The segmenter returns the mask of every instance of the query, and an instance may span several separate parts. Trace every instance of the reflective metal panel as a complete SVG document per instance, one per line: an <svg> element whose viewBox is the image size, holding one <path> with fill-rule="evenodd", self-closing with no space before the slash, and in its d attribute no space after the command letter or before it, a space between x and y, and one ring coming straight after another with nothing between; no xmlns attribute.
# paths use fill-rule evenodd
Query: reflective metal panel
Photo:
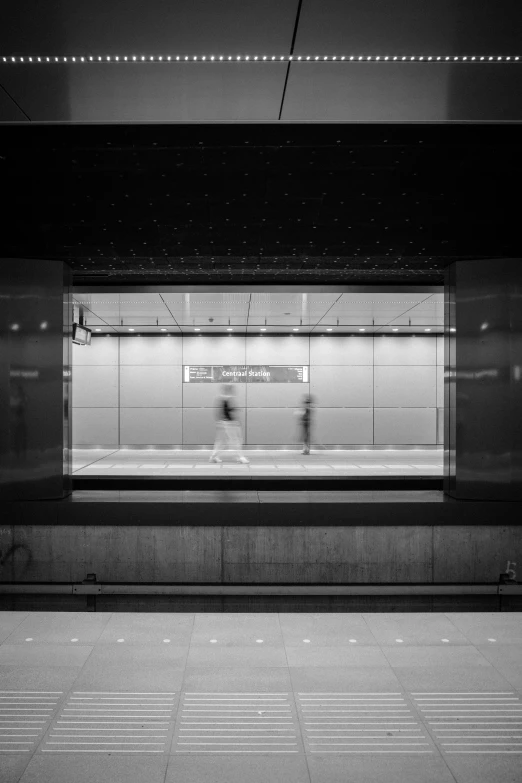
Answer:
<svg viewBox="0 0 522 783"><path fill-rule="evenodd" d="M456 498L522 500L522 273L520 259L496 259L487 261L458 262L448 269L446 281L446 337L445 370L447 419L445 437L445 491Z"/></svg>
<svg viewBox="0 0 522 783"><path fill-rule="evenodd" d="M71 381L70 333L72 318L72 307L70 270L62 262L18 259L1 259L0 266L0 493L3 499L59 498L71 492L71 436L69 418Z"/></svg>

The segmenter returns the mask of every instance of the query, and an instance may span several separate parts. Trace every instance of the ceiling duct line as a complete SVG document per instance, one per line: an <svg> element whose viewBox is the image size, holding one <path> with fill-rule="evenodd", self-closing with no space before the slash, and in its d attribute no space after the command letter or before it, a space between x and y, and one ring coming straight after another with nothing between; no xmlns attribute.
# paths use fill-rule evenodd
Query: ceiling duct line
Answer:
<svg viewBox="0 0 522 783"><path fill-rule="evenodd" d="M280 107L278 116L278 120L282 120L281 119L288 81L291 61L293 56L294 49L297 32L302 5L302 0L299 0L298 5L296 16L291 44L290 51L283 89L282 94Z"/></svg>

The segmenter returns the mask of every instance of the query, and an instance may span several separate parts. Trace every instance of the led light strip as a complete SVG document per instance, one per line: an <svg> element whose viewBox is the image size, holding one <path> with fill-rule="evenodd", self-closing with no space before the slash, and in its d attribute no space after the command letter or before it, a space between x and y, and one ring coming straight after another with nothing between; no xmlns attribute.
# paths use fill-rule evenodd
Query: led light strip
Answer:
<svg viewBox="0 0 522 783"><path fill-rule="evenodd" d="M316 55L312 56L280 55L255 55L209 55L139 56L130 56L35 56L4 56L0 58L1 62L8 64L49 63L167 63L222 62L288 62L292 61L331 62L413 62L456 62L493 63L520 62L521 58L516 56L388 56L360 55L356 56Z"/></svg>

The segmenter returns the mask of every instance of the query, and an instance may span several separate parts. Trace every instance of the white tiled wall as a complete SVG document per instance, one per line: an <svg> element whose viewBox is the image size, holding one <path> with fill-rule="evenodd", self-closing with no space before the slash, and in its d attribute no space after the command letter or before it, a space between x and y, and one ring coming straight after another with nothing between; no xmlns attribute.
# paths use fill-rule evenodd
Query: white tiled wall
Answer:
<svg viewBox="0 0 522 783"><path fill-rule="evenodd" d="M310 340L310 362L311 366L330 365L373 365L373 339L357 335L342 336L320 335Z"/></svg>
<svg viewBox="0 0 522 783"><path fill-rule="evenodd" d="M73 407L72 421L73 445L77 446L86 445L118 445L119 441L119 436L118 407L106 408Z"/></svg>
<svg viewBox="0 0 522 783"><path fill-rule="evenodd" d="M321 444L337 444L339 433L343 433L343 445L373 444L373 407L360 408L321 408L316 409L315 422L315 431L314 442Z"/></svg>
<svg viewBox="0 0 522 783"><path fill-rule="evenodd" d="M178 365L182 365L182 337L166 334L158 337L138 336L120 340L120 364L145 366Z"/></svg>
<svg viewBox="0 0 522 783"><path fill-rule="evenodd" d="M373 405L373 366L362 366L324 365L311 368L310 375L311 394L320 406L341 408L348 407L367 407Z"/></svg>
<svg viewBox="0 0 522 783"><path fill-rule="evenodd" d="M122 365L120 369L120 404L121 408L130 407L162 408L175 407L181 407L181 387L182 369L181 365L158 365L154 366Z"/></svg>
<svg viewBox="0 0 522 783"><path fill-rule="evenodd" d="M383 408L374 408L374 445L380 445L409 444L413 445L434 444L436 436L436 408L423 407L411 408Z"/></svg>
<svg viewBox="0 0 522 783"><path fill-rule="evenodd" d="M246 443L265 445L278 445L295 444L299 442L299 432L298 419L291 408L273 408L253 408L248 410L246 437Z"/></svg>
<svg viewBox="0 0 522 783"><path fill-rule="evenodd" d="M127 407L120 410L120 443L127 445L165 445L181 443L182 431L182 408L144 407L135 408Z"/></svg>
<svg viewBox="0 0 522 783"><path fill-rule="evenodd" d="M215 427L215 401L220 388L212 384L187 384L182 382L183 364L299 364L310 365L310 384L234 384L235 400L247 445L297 445L299 438L298 419L294 414L305 394L312 394L316 403L312 441L324 445L434 445L441 442L444 399L443 337L439 335L393 336L338 336L201 335L183 336L93 336L91 347L73 345L73 441L75 445L205 445L213 442Z"/></svg>
<svg viewBox="0 0 522 783"><path fill-rule="evenodd" d="M437 361L436 350L436 336L422 336L416 335L400 336L388 335L378 335L374 337L374 365L436 365Z"/></svg>
<svg viewBox="0 0 522 783"><path fill-rule="evenodd" d="M208 445L213 443L215 434L216 414L215 408L183 408L183 444L188 445ZM243 433L245 433L245 409L239 409L237 412L237 417L241 424Z"/></svg>
<svg viewBox="0 0 522 783"><path fill-rule="evenodd" d="M118 367L114 365L75 365L72 373L73 389L73 406L90 408L99 407L105 408L118 407Z"/></svg>
<svg viewBox="0 0 522 783"><path fill-rule="evenodd" d="M436 366L402 366L398 365L392 366L376 366L374 368L374 407L379 408L398 408L436 407Z"/></svg>

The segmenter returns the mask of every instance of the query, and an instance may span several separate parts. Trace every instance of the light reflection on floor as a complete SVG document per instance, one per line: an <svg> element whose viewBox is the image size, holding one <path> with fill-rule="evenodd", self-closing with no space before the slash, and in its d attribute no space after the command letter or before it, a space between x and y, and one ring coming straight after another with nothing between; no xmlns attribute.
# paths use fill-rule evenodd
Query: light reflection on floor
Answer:
<svg viewBox="0 0 522 783"><path fill-rule="evenodd" d="M312 450L311 455L302 455L298 450L248 450L244 452L250 464L239 464L234 454L223 453L219 464L209 462L210 450L110 449L84 449L78 448L73 450L73 471L75 476L92 476L96 475L115 476L119 475L150 476L218 476L223 475L258 476L308 476L312 475L329 476L443 476L442 449L348 450Z"/></svg>

